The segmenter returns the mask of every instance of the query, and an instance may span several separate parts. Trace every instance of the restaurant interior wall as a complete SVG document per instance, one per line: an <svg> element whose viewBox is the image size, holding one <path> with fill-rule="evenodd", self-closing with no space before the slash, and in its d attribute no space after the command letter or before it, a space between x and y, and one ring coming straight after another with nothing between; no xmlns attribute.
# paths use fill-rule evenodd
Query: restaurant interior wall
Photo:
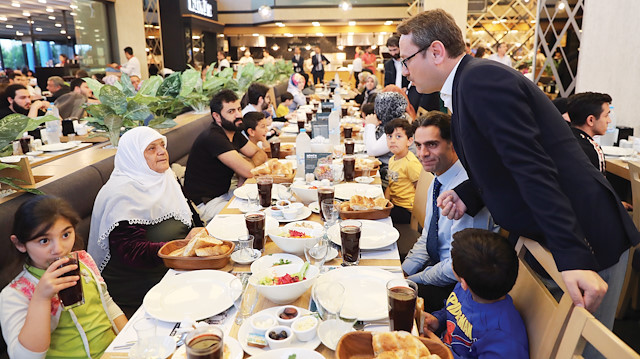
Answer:
<svg viewBox="0 0 640 359"><path fill-rule="evenodd" d="M148 71L146 53L146 45L144 27L144 8L142 0L117 0L114 5L116 45L114 48L116 62L121 64L127 62L123 49L126 47L132 47L134 56L140 61L141 69L141 74L143 78L148 78Z"/></svg>
<svg viewBox="0 0 640 359"><path fill-rule="evenodd" d="M116 49L112 49L112 44L111 27L109 23L109 9L113 8L113 4L100 1L79 1L73 23L75 27L75 53L80 57L81 67L98 71L104 71L104 67L114 61L114 53ZM114 19L114 29L117 19ZM55 60L57 63L57 56Z"/></svg>
<svg viewBox="0 0 640 359"><path fill-rule="evenodd" d="M633 127L636 136L640 135L640 103L637 99L640 80L640 68L637 64L640 57L640 38L628 24L634 24L640 11L640 1L610 0L608 1L587 1L585 5L577 77L576 92L592 91L607 93L612 96L617 125Z"/></svg>

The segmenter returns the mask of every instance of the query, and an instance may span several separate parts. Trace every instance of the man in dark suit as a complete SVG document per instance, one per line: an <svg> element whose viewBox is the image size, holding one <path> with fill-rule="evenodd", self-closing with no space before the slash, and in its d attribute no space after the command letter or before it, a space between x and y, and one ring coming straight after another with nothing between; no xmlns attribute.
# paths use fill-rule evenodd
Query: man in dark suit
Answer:
<svg viewBox="0 0 640 359"><path fill-rule="evenodd" d="M292 61L294 68L294 72L299 73L304 73L304 58L302 57L300 48L296 46L294 49L294 55L291 61Z"/></svg>
<svg viewBox="0 0 640 359"><path fill-rule="evenodd" d="M394 84L403 89L407 89L409 82L402 74L402 65L400 59L400 51L398 46L399 42L399 36L391 36L386 43L391 59L385 62L384 67L385 72L384 77L384 86Z"/></svg>
<svg viewBox="0 0 640 359"><path fill-rule="evenodd" d="M455 150L471 178L451 191L444 191L438 199L442 215L459 219L465 212L472 215L486 205L496 222L515 236L522 235L543 242L551 251L568 291L575 304L593 311L600 306L595 315L611 329L623 280L630 246L640 243L640 235L608 182L590 163L558 111L544 93L518 72L496 62L473 58L465 54L465 46L461 31L451 16L442 10L430 10L411 17L398 26L400 51L403 59L403 73L423 93L441 92L441 97L452 114L452 137Z"/></svg>
<svg viewBox="0 0 640 359"><path fill-rule="evenodd" d="M319 46L315 46L315 54L312 58L312 73L314 80L314 84L320 83L324 83L324 79L325 67L329 62L327 58L322 54Z"/></svg>

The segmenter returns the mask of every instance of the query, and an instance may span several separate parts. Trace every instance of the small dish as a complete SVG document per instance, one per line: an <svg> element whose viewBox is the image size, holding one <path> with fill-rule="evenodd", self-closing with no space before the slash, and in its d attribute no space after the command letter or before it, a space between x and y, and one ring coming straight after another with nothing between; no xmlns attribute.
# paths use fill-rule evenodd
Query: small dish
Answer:
<svg viewBox="0 0 640 359"><path fill-rule="evenodd" d="M295 208L284 208L286 209L282 209L282 213L283 217L287 220L292 220L296 219L299 210Z"/></svg>
<svg viewBox="0 0 640 359"><path fill-rule="evenodd" d="M288 347L293 340L294 336L293 332L290 327L285 326L281 325L279 326L275 326L269 329L265 333L265 338L271 349L276 349ZM271 333L280 333L285 332L287 336L286 338L277 340L270 338Z"/></svg>
<svg viewBox="0 0 640 359"><path fill-rule="evenodd" d="M278 322L275 316L267 313L252 317L250 324L252 329L252 333L260 334L261 335L265 335L266 330L277 325Z"/></svg>
<svg viewBox="0 0 640 359"><path fill-rule="evenodd" d="M275 207L276 207L282 210L283 209L288 208L290 207L292 203L288 200L278 200ZM273 205L272 208L273 210Z"/></svg>
<svg viewBox="0 0 640 359"><path fill-rule="evenodd" d="M276 313L276 318L278 322L280 325L289 327L294 321L300 317L300 312L296 307L292 306L282 306ZM281 315L284 314L285 310L295 310L295 314L292 318L288 319L282 318Z"/></svg>
<svg viewBox="0 0 640 359"><path fill-rule="evenodd" d="M317 333L322 343L328 348L335 351L338 343L342 336L350 332L354 331L354 327L348 328L344 328L343 322L338 319L330 319L319 324L317 331Z"/></svg>
<svg viewBox="0 0 640 359"><path fill-rule="evenodd" d="M366 176L368 177L361 176L360 177L356 177L355 180L358 183L369 184L373 182L374 180L374 178L372 177Z"/></svg>
<svg viewBox="0 0 640 359"><path fill-rule="evenodd" d="M298 202L294 202L289 204L289 208L291 208L295 209L299 212L304 206L303 204Z"/></svg>
<svg viewBox="0 0 640 359"><path fill-rule="evenodd" d="M291 328L294 334L299 341L307 342L315 338L317 332L317 328L319 323L318 319L312 315L308 315L306 316L299 317L292 323Z"/></svg>
<svg viewBox="0 0 640 359"><path fill-rule="evenodd" d="M276 205L277 206L271 206L269 209L271 215L277 218L283 217L282 208Z"/></svg>
<svg viewBox="0 0 640 359"><path fill-rule="evenodd" d="M315 202L311 202L308 206L309 209L314 213L319 214L319 204L316 200Z"/></svg>
<svg viewBox="0 0 640 359"><path fill-rule="evenodd" d="M338 256L338 250L335 248L332 247L328 248L327 254L325 258L325 262L328 262L334 259Z"/></svg>
<svg viewBox="0 0 640 359"><path fill-rule="evenodd" d="M231 259L235 262L239 264L249 264L260 258L261 254L260 250L254 249L252 249L253 253L251 257L249 258L244 257L241 255L241 251L239 250L231 254Z"/></svg>

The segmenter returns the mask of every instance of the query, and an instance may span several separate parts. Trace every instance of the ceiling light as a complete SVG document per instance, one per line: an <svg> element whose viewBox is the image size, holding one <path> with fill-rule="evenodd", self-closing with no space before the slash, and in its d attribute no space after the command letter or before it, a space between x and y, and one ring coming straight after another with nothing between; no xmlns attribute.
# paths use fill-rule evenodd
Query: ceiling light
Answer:
<svg viewBox="0 0 640 359"><path fill-rule="evenodd" d="M77 13L75 12L70 12L70 15L73 16L77 16Z"/></svg>
<svg viewBox="0 0 640 359"><path fill-rule="evenodd" d="M290 52L293 50L290 48L288 48L287 51Z"/></svg>
<svg viewBox="0 0 640 359"><path fill-rule="evenodd" d="M194 47L193 50L195 52L200 52L200 48L196 47Z"/></svg>
<svg viewBox="0 0 640 359"><path fill-rule="evenodd" d="M56 22L55 27L62 27L62 24L58 23L57 24Z"/></svg>
<svg viewBox="0 0 640 359"><path fill-rule="evenodd" d="M324 36L323 33L319 32L315 34L317 35L316 36L324 37L322 36Z"/></svg>
<svg viewBox="0 0 640 359"><path fill-rule="evenodd" d="M148 52L150 51L150 48L146 47L148 48L145 48L145 51Z"/></svg>
<svg viewBox="0 0 640 359"><path fill-rule="evenodd" d="M320 23L318 22L314 22L316 21L312 22L312 25L316 27L319 27L320 25Z"/></svg>
<svg viewBox="0 0 640 359"><path fill-rule="evenodd" d="M280 47L276 44L274 44L271 48L275 51L277 51Z"/></svg>
<svg viewBox="0 0 640 359"><path fill-rule="evenodd" d="M8 24L7 23L6 28L12 29L13 27L13 25Z"/></svg>
<svg viewBox="0 0 640 359"><path fill-rule="evenodd" d="M349 37L350 36L353 36L354 34L354 32L348 32Z"/></svg>
<svg viewBox="0 0 640 359"><path fill-rule="evenodd" d="M293 37L293 34L289 33L288 33L283 34L287 37Z"/></svg>
<svg viewBox="0 0 640 359"><path fill-rule="evenodd" d="M266 5L263 5L259 7L258 12L261 17L267 19L265 18L269 18L272 14L272 8Z"/></svg>
<svg viewBox="0 0 640 359"><path fill-rule="evenodd" d="M147 36L148 39L155 39L155 36L151 35Z"/></svg>
<svg viewBox="0 0 640 359"><path fill-rule="evenodd" d="M7 21L7 17L3 16L0 16L0 21Z"/></svg>
<svg viewBox="0 0 640 359"><path fill-rule="evenodd" d="M36 30L35 31L41 32L42 30L43 32L42 28L38 27L34 29Z"/></svg>
<svg viewBox="0 0 640 359"><path fill-rule="evenodd" d="M101 30L97 29L94 29L94 32L98 32Z"/></svg>
<svg viewBox="0 0 640 359"><path fill-rule="evenodd" d="M239 50L243 52L247 49L246 48L245 46L242 46L238 49L241 49Z"/></svg>
<svg viewBox="0 0 640 359"><path fill-rule="evenodd" d="M27 20L27 23L29 24L33 24L36 23L32 20Z"/></svg>
<svg viewBox="0 0 640 359"><path fill-rule="evenodd" d="M193 39L197 40L201 38L199 37L201 36L196 35L192 36L192 40Z"/></svg>
<svg viewBox="0 0 640 359"><path fill-rule="evenodd" d="M78 6L74 4L71 4L70 7L72 9L78 9Z"/></svg>
<svg viewBox="0 0 640 359"><path fill-rule="evenodd" d="M22 36L25 34L19 31L16 31L16 35L18 36Z"/></svg>
<svg viewBox="0 0 640 359"><path fill-rule="evenodd" d="M371 46L371 49L374 50L377 48L377 45L375 44Z"/></svg>
<svg viewBox="0 0 640 359"><path fill-rule="evenodd" d="M285 27L285 24L281 22L276 22L275 25L279 27Z"/></svg>
<svg viewBox="0 0 640 359"><path fill-rule="evenodd" d="M66 30L63 29L61 30L60 31L61 34L66 34Z"/></svg>
<svg viewBox="0 0 640 359"><path fill-rule="evenodd" d="M68 34L67 39L71 39L71 36L69 35Z"/></svg>
<svg viewBox="0 0 640 359"><path fill-rule="evenodd" d="M393 24L393 21L389 20L387 21L386 22L385 20L384 25L387 25L388 26Z"/></svg>
<svg viewBox="0 0 640 359"><path fill-rule="evenodd" d="M253 33L252 36L257 37L260 35L257 33Z"/></svg>
<svg viewBox="0 0 640 359"><path fill-rule="evenodd" d="M50 13L54 12L54 9L50 7L47 7L46 10L48 12L52 12Z"/></svg>
<svg viewBox="0 0 640 359"><path fill-rule="evenodd" d="M309 44L308 43L305 47L306 50L310 50L311 49L311 45Z"/></svg>
<svg viewBox="0 0 640 359"><path fill-rule="evenodd" d="M339 7L340 8L344 11L347 11L352 9L352 5L348 0L344 0L340 2Z"/></svg>
<svg viewBox="0 0 640 359"><path fill-rule="evenodd" d="M565 8L565 4L564 2L560 2L558 5L558 10L564 10Z"/></svg>
<svg viewBox="0 0 640 359"><path fill-rule="evenodd" d="M338 49L342 51L343 49L344 51L344 46L340 45L339 44Z"/></svg>
<svg viewBox="0 0 640 359"><path fill-rule="evenodd" d="M388 34L386 33L388 32L382 32L379 34L384 35Z"/></svg>
<svg viewBox="0 0 640 359"><path fill-rule="evenodd" d="M12 1L11 5L14 7L19 7L21 6L19 2L15 1Z"/></svg>
<svg viewBox="0 0 640 359"><path fill-rule="evenodd" d="M506 19L500 19L501 24L502 23L504 23L508 20Z"/></svg>
<svg viewBox="0 0 640 359"><path fill-rule="evenodd" d="M224 37L224 34L219 34L218 37L222 37L220 38Z"/></svg>
<svg viewBox="0 0 640 359"><path fill-rule="evenodd" d="M48 19L53 20L57 19L56 18L55 16L48 16Z"/></svg>
<svg viewBox="0 0 640 359"><path fill-rule="evenodd" d="M356 26L356 21L349 21L348 24L350 26Z"/></svg>
<svg viewBox="0 0 640 359"><path fill-rule="evenodd" d="M48 2L45 0L38 0L39 3L45 4Z"/></svg>
<svg viewBox="0 0 640 359"><path fill-rule="evenodd" d="M27 11L23 11L22 14L23 16L28 17L32 15Z"/></svg>
<svg viewBox="0 0 640 359"><path fill-rule="evenodd" d="M534 19L530 21L530 23L535 24L536 22L536 20Z"/></svg>

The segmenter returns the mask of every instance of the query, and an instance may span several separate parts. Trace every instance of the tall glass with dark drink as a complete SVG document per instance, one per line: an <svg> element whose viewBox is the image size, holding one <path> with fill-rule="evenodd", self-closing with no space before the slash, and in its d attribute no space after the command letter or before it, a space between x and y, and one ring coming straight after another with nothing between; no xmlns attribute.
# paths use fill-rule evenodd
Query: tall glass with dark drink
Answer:
<svg viewBox="0 0 640 359"><path fill-rule="evenodd" d="M343 117L347 116L348 112L348 108L346 107L342 107L341 110L342 117Z"/></svg>
<svg viewBox="0 0 640 359"><path fill-rule="evenodd" d="M355 220L345 220L340 223L341 244L343 261L342 266L349 266L358 265L360 257L360 242L362 222Z"/></svg>
<svg viewBox="0 0 640 359"><path fill-rule="evenodd" d="M248 234L254 237L253 244L253 248L261 251L262 252L264 251L265 241L265 214L262 212L250 212L245 215L245 221L248 232Z"/></svg>
<svg viewBox="0 0 640 359"><path fill-rule="evenodd" d="M414 314L418 289L416 283L410 280L402 278L403 279L392 279L386 284L389 308L390 328L391 331L404 331L411 332L414 324Z"/></svg>
<svg viewBox="0 0 640 359"><path fill-rule="evenodd" d="M271 206L272 195L273 177L269 176L261 176L256 179L257 183L260 202L261 206L266 208Z"/></svg>
<svg viewBox="0 0 640 359"><path fill-rule="evenodd" d="M26 154L31 151L30 147L31 139L30 137L23 137L19 139L19 141L21 148L23 154Z"/></svg>
<svg viewBox="0 0 640 359"><path fill-rule="evenodd" d="M82 278L74 286L61 290L58 294L58 296L62 302L64 308L67 309L79 306L84 304L84 299L82 287ZM79 265L76 269L72 270L61 275L61 277L72 276L80 276L80 265L77 252L73 252L61 257L55 259L68 258L68 261L60 266L60 268L70 265Z"/></svg>
<svg viewBox="0 0 640 359"><path fill-rule="evenodd" d="M186 346L187 359L222 359L224 350L223 339L223 332L219 327L213 326L208 326L195 329L195 330L188 334L185 340Z"/></svg>
<svg viewBox="0 0 640 359"><path fill-rule="evenodd" d="M318 197L319 209L322 221L326 221L323 213L321 204L322 204L324 200L330 199L333 200L334 198L334 188L332 187L320 187L317 189Z"/></svg>
<svg viewBox="0 0 640 359"><path fill-rule="evenodd" d="M308 122L312 121L313 116L313 112L306 112L306 118Z"/></svg>
<svg viewBox="0 0 640 359"><path fill-rule="evenodd" d="M298 118L297 123L298 127L298 131L299 131L304 128L305 128L306 121L303 119Z"/></svg>
<svg viewBox="0 0 640 359"><path fill-rule="evenodd" d="M345 180L346 182L350 182L354 180L355 174L355 157L353 156L345 156L343 159L344 181Z"/></svg>
<svg viewBox="0 0 640 359"><path fill-rule="evenodd" d="M352 138L352 136L353 128L350 126L345 126L343 129L344 134L344 138L346 139L348 138Z"/></svg>
<svg viewBox="0 0 640 359"><path fill-rule="evenodd" d="M275 158L278 159L280 155L280 141L276 140L271 142L270 141L271 158Z"/></svg>
<svg viewBox="0 0 640 359"><path fill-rule="evenodd" d="M355 141L351 138L345 138L344 142L345 150L345 154L348 155L353 155L355 150Z"/></svg>

